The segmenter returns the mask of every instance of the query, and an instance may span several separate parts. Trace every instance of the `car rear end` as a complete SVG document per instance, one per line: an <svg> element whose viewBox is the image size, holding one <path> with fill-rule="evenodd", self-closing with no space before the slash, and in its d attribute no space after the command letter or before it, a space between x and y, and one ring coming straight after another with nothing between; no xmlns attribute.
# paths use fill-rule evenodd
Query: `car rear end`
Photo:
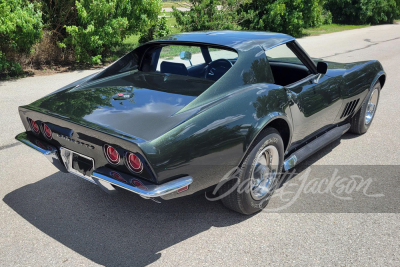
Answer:
<svg viewBox="0 0 400 267"><path fill-rule="evenodd" d="M140 148L138 144L146 141L96 124L81 125L61 115L42 110L36 110L31 106L19 107L20 116L26 131L16 136L16 139L46 156L54 166L63 172L68 172L78 176L98 185L107 192L111 193L115 192L115 186L123 188L146 198L156 198L160 197L166 199L178 196L186 190L192 182L192 178L184 175L176 177L165 183L160 184L144 152Z"/></svg>

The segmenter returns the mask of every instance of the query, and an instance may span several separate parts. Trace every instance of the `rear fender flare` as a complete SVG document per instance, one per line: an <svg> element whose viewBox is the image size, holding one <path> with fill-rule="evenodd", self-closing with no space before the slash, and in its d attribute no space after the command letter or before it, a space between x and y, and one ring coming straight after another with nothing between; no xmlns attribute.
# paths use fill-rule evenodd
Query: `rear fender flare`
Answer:
<svg viewBox="0 0 400 267"><path fill-rule="evenodd" d="M240 161L239 166L240 166L245 158L250 152L253 145L258 139L258 138L262 138L262 135L265 129L270 126L272 122L278 119L281 119L285 121L289 129L289 137L287 141L287 144L285 148L285 152L287 151L290 146L292 137L293 130L293 126L290 122L290 120L286 114L282 112L271 112L270 114L263 118L265 122L261 123L262 127L257 131L244 143L245 151ZM254 126L257 128L257 125Z"/></svg>

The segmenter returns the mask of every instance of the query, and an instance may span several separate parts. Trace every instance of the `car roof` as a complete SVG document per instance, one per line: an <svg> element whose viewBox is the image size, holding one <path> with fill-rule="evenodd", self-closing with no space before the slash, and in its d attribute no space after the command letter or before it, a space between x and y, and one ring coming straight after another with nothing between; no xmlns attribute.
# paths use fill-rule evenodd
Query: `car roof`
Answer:
<svg viewBox="0 0 400 267"><path fill-rule="evenodd" d="M285 34L269 32L259 32L237 31L204 31L200 32L196 32L180 33L168 36L164 38L157 40L152 42L190 42L211 44L225 46L230 47L236 50L240 51L247 50L255 45L261 46L265 50L269 49L273 47L290 41L295 40L295 38L291 36Z"/></svg>

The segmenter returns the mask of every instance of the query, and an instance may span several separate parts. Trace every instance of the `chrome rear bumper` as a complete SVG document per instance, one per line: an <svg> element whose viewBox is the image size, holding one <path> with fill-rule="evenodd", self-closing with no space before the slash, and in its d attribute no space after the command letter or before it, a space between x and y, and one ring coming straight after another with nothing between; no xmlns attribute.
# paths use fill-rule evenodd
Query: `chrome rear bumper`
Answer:
<svg viewBox="0 0 400 267"><path fill-rule="evenodd" d="M78 174L76 171L68 171L71 167L70 163L64 164L61 158L65 158L65 155L60 157L59 150L55 147L50 145L30 136L25 132L16 136L16 140L17 140L34 149L47 157L51 163L61 171L67 173L71 173L97 184L104 190L109 193L114 192L112 185L122 188L139 195L144 198L155 198L164 196L175 192L190 185L193 181L192 177L188 176L176 179L160 185L156 185L130 175L118 173L127 183L119 181L109 176L111 170L107 168L103 168L95 169L90 177ZM139 181L142 186L138 187L128 184L129 181Z"/></svg>

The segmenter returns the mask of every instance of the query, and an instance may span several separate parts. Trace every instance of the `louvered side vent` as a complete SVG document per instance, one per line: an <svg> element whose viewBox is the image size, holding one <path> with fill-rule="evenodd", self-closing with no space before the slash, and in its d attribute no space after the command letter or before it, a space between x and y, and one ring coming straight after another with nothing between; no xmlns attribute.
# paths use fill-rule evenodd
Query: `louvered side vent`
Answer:
<svg viewBox="0 0 400 267"><path fill-rule="evenodd" d="M347 103L340 118L346 117L353 113L359 102L359 99L355 100L354 100Z"/></svg>

